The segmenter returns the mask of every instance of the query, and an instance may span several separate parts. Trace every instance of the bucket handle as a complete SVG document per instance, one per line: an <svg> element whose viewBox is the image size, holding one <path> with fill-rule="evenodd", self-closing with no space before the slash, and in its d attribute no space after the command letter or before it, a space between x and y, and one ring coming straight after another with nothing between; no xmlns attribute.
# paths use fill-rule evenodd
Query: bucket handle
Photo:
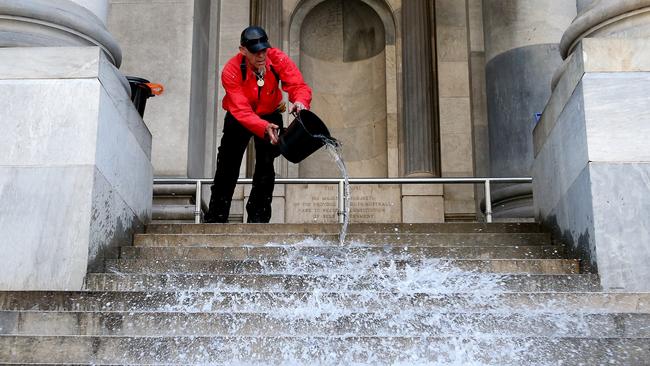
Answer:
<svg viewBox="0 0 650 366"><path fill-rule="evenodd" d="M314 137L320 138L324 142L328 142L335 146L340 146L340 142L336 139L334 137L321 135L313 135L306 127L301 119L299 111L292 111L294 112L290 112L302 126L305 131L310 135Z"/></svg>

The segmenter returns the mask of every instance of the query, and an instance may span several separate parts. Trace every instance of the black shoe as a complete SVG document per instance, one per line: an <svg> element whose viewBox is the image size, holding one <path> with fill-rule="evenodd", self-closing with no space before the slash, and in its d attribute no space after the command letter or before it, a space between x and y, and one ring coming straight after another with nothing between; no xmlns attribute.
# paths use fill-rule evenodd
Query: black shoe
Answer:
<svg viewBox="0 0 650 366"><path fill-rule="evenodd" d="M228 223L228 219L229 218L218 215L212 215L208 212L204 217L203 223Z"/></svg>
<svg viewBox="0 0 650 366"><path fill-rule="evenodd" d="M230 210L231 200L221 198L221 199L216 198L217 196L213 193L210 201L208 211L205 215L203 221L206 223L228 223L229 212Z"/></svg>
<svg viewBox="0 0 650 366"><path fill-rule="evenodd" d="M248 216L247 221L247 223L269 223L270 219L262 218L258 217Z"/></svg>

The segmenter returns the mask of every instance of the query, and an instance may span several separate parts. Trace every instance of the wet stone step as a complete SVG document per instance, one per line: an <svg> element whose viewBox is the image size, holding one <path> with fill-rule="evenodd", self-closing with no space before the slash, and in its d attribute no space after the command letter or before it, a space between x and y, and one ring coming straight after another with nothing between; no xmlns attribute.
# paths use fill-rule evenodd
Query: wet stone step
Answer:
<svg viewBox="0 0 650 366"><path fill-rule="evenodd" d="M487 233L475 234L441 233L384 233L382 234L351 234L346 236L346 245L388 245L386 244L429 246L464 246L487 245L491 246L504 245L510 246L515 245L525 246L534 245L551 245L550 233ZM282 244L289 245L294 244L318 246L327 245L339 246L339 234L314 235L310 234L277 234L251 233L245 234L217 233L215 234L136 234L134 238L134 246L229 246Z"/></svg>
<svg viewBox="0 0 650 366"><path fill-rule="evenodd" d="M623 337L650 338L650 314L584 314L580 313L548 314L511 313L505 314L485 313L429 313L425 311L409 311L373 313L352 313L344 309L334 312L329 308L321 309L316 307L307 312L295 312L292 308L266 313L190 313L168 312L48 312L26 311L0 311L0 335L72 336L76 335L97 336L193 336L296 337L320 337L349 335L379 337L454 337L497 336L506 334L510 337L581 337L600 338Z"/></svg>
<svg viewBox="0 0 650 366"><path fill-rule="evenodd" d="M65 311L160 311L187 312L272 312L290 308L297 312L307 312L315 306L345 308L350 311L383 312L399 312L407 309L443 312L492 312L502 314L509 311L535 313L650 313L650 293L637 293L633 294L585 292L551 293L505 293L493 292L449 293L428 293L354 292L347 293L315 292L226 292L199 292L180 291L176 292L0 292L0 310Z"/></svg>
<svg viewBox="0 0 650 366"><path fill-rule="evenodd" d="M202 273L225 274L341 274L358 273L362 271L373 271L378 275L395 271L424 270L438 271L445 270L451 271L456 270L481 272L504 273L554 274L572 274L579 273L579 260L551 259L508 259L478 260L452 260L442 259L395 261L362 261L358 263L346 261L326 260L306 261L258 260L237 261L223 260L166 260L122 259L122 260L106 260L106 271L118 273Z"/></svg>
<svg viewBox="0 0 650 366"><path fill-rule="evenodd" d="M410 365L430 363L466 365L470 364L511 365L575 365L577 359L583 365L643 365L650 357L650 341L646 338L577 338L449 337L321 337L300 338L290 337L105 337L72 337L0 336L0 359L15 363L44 362L50 363L123 364L248 364L256 362L266 364L393 364Z"/></svg>
<svg viewBox="0 0 650 366"><path fill-rule="evenodd" d="M161 234L213 234L217 233L244 234L258 233L265 234L338 234L341 228L341 224L149 224L146 229L146 233ZM348 233L485 233L537 233L542 231L540 225L535 223L443 223L419 224L359 224L351 223L348 228Z"/></svg>
<svg viewBox="0 0 650 366"><path fill-rule="evenodd" d="M511 259L542 258L555 259L564 258L565 248L561 246L469 246L445 247L427 247L396 245L388 246L360 247L344 247L322 246L318 247L290 246L267 246L215 247L134 247L130 246L121 248L121 259L219 259L242 260L275 259L293 257L346 258L346 257L373 256L381 255L386 259L394 259L405 257L416 259L429 258L479 259Z"/></svg>
<svg viewBox="0 0 650 366"><path fill-rule="evenodd" d="M296 292L317 290L329 292L369 291L423 292L431 293L503 291L514 292L561 292L576 291L580 292L601 291L601 286L597 275L584 274L580 275L508 275L490 274L430 272L420 274L412 273L388 276L381 278L373 274L356 276L352 275L222 275L122 274L89 274L86 279L86 291L211 291L292 291Z"/></svg>

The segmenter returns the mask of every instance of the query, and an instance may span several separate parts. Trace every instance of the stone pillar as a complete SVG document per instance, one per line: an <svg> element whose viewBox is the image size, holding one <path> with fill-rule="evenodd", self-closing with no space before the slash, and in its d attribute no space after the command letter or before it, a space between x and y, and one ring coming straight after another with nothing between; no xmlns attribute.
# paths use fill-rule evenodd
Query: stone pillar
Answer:
<svg viewBox="0 0 650 366"><path fill-rule="evenodd" d="M105 28L107 1L32 0L0 0L0 61L0 119L3 131L0 136L0 235L6 243L0 261L0 290L81 290L87 272L102 270L105 258L116 258L119 246L131 241L134 233L140 231L151 218L152 170L150 161L151 136L130 99L130 88L126 79L118 70L122 57L121 48Z"/></svg>
<svg viewBox="0 0 650 366"><path fill-rule="evenodd" d="M534 132L534 181L535 209L538 219L554 231L575 256L582 257L585 270L598 271L604 289L623 291L650 291L650 270L647 264L650 260L650 220L650 151L647 146L647 138L650 134L650 107L647 101L650 77L650 0L594 0L582 10L564 34L559 48L566 61L556 74L553 93Z"/></svg>
<svg viewBox="0 0 650 366"><path fill-rule="evenodd" d="M431 66L434 61L432 47L431 26L432 28L431 3L427 0L404 1L402 5L403 49L403 143L403 173L407 176L439 176L439 139L437 121L437 115L434 102L437 98L435 92L436 88L434 71Z"/></svg>
<svg viewBox="0 0 650 366"><path fill-rule="evenodd" d="M282 49L282 0L251 0L250 19L250 24L260 26L265 29L269 37L269 41L273 47ZM273 195L272 208L273 213L271 220L272 223L284 222L285 194L284 185L278 185L274 191ZM255 158L255 151L253 138L251 140L248 147L246 159L246 171L248 176L252 177L254 172ZM280 155L274 162L274 168L277 176L282 177L288 177L288 161ZM244 188L245 202L247 201L252 187L248 186ZM247 212L244 211L244 222L247 218Z"/></svg>
<svg viewBox="0 0 650 366"><path fill-rule="evenodd" d="M118 44L108 31L105 25L108 0L34 0L30 1L18 0L0 0L0 47L49 47L82 46L99 46L114 66L120 67L122 59L122 53Z"/></svg>
<svg viewBox="0 0 650 366"><path fill-rule="evenodd" d="M486 77L490 156L490 176L497 177L518 176L530 176L533 159L532 150L532 131L536 122L536 113L541 113L551 93L551 77L562 61L557 48L562 34L577 13L575 1L559 0L484 0L483 6L486 64ZM494 190L493 205L495 217L534 217L531 185L508 185Z"/></svg>
<svg viewBox="0 0 650 366"><path fill-rule="evenodd" d="M282 41L282 0L251 0L251 24L260 26L265 29L269 37L269 40L272 46L281 49L283 44ZM284 177L288 176L288 161L281 156L275 160L274 166L277 176ZM247 173L252 178L255 159L253 140L251 140L247 155Z"/></svg>
<svg viewBox="0 0 650 366"><path fill-rule="evenodd" d="M221 71L230 58L231 58L237 53L240 42L240 35L243 29L250 24L251 18L250 1L232 0L220 0L219 35L218 41L219 45L218 66L216 66L217 74L220 75ZM215 145L219 145L222 137L223 125L226 112L221 106L225 92L219 78L217 90L217 102L215 126ZM238 221L242 220L244 213L244 186L238 185L235 190L231 206L230 217L230 221ZM243 163L240 172L240 177L246 177L247 167ZM205 192L204 197L206 200L210 197L209 190Z"/></svg>
<svg viewBox="0 0 650 366"><path fill-rule="evenodd" d="M282 48L282 29L281 25L282 21L282 0L251 0L251 24L257 25L263 27L267 32L271 46L278 48Z"/></svg>
<svg viewBox="0 0 650 366"><path fill-rule="evenodd" d="M119 247L131 242L134 232L140 232L151 217L152 169L150 161L151 135L130 100L130 89L126 80L98 47L16 47L0 49L0 60L12 60L0 63L0 119L2 126L0 137L0 236L3 241L3 252L0 258L0 290L81 290L87 271L102 271L105 259L117 258Z"/></svg>

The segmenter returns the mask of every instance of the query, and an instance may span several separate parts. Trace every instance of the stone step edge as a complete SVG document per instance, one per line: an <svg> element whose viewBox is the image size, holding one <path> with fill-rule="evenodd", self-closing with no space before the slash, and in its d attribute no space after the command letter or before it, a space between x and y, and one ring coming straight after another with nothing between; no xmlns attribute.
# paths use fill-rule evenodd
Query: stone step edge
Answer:
<svg viewBox="0 0 650 366"><path fill-rule="evenodd" d="M278 244L262 245L248 244L242 244L238 246L226 245L192 246L184 246L164 244L157 246L148 245L144 246L123 245L119 247L121 253L138 250L149 251L157 250L175 252L181 250L195 250L222 251L226 252L230 251L245 250L249 251L280 250L295 252L299 254L310 251L319 251L314 254L327 254L330 249L332 254L354 254L353 251L359 251L361 255L366 254L383 254L388 255L409 254L414 255L427 253L418 253L418 251L451 250L519 250L523 251L530 250L556 251L563 252L567 249L565 245L551 244L516 245L514 244L494 245L467 245L459 244L434 246L436 245L406 244L390 244L388 247L379 245L358 245L343 247L328 245L307 245L293 246ZM304 253L304 255L310 255L315 253ZM266 253L258 253L262 255Z"/></svg>
<svg viewBox="0 0 650 366"><path fill-rule="evenodd" d="M286 268L293 268L291 263L280 260L249 259L243 260L214 259L210 260L190 259L114 259L105 261L106 272L89 272L93 273L131 273L164 274L168 273L185 274L239 274L217 271L206 271L202 268L190 268L192 267L213 266L232 267L243 273L252 273L246 268L240 268L240 266L251 265L265 266L269 268L259 268L259 270L270 271L258 274L275 274L280 275L284 273L273 271L281 271ZM432 259L442 272L456 270L470 274L484 266L514 266L518 268L527 266L531 267L523 271L497 272L491 272L492 268L485 268L489 271L483 273L517 273L521 274L532 269L544 269L547 264L552 270L547 269L548 274L565 274L580 273L580 259ZM404 270L405 266L415 267L428 264L427 259L421 260L382 260L373 263L365 268L369 270L376 268L382 269L397 265L397 270ZM321 267L326 265L327 263L305 261L300 263L308 268L299 269L301 272L291 274L307 274L305 270L315 271L314 267ZM478 269L463 269L462 266L476 266ZM152 266L162 266L162 268L151 271ZM546 274L538 271L529 271L538 274ZM327 273L309 272L315 274L324 275ZM557 271L569 271L569 273L557 273ZM450 266L447 269L441 266Z"/></svg>
<svg viewBox="0 0 650 366"><path fill-rule="evenodd" d="M650 295L592 292L506 292L490 294L490 302L474 306L465 302L474 300L476 294L472 292L456 292L454 293L439 294L417 293L405 295L399 300L437 301L442 309L452 303L461 303L460 307L467 313L492 311L501 312L505 310L522 309L526 311L543 311L550 312L554 309L543 305L549 301L554 301L554 306L580 309L584 314L601 313L632 313L645 314L650 313ZM23 295L23 300L0 293L0 308L6 310L25 310L41 307L39 300L44 299L54 303L56 307L50 310L48 306L43 306L39 311L63 311L74 310L70 301L78 301L80 305L104 308L106 304L100 305L95 302L110 300L123 309L136 310L129 305L131 301L144 299L152 303L146 306L157 310L156 304L162 301L162 306L178 298L179 293L166 291L145 292L141 291L124 292L120 291L88 291L84 292L61 292L53 296L51 292L27 292ZM249 295L253 301L256 296L273 301L275 295L287 295L287 293L253 291L244 293L237 291L223 292L182 293L184 300L192 302L210 301L213 296L232 296L234 300L241 295ZM355 301L355 296L364 294L349 292L326 292L319 295L327 299L330 295L333 301ZM386 297L378 299L378 304L394 302L393 293L375 293ZM312 292L291 292L292 296L299 297L296 301L303 301L299 296L304 295L307 301ZM279 297L280 306L284 297ZM555 314L564 311L558 308ZM231 309L226 305L226 312Z"/></svg>
<svg viewBox="0 0 650 366"><path fill-rule="evenodd" d="M364 250L372 247L352 251L334 252L327 253L326 248L314 247L296 251L279 247L184 247L162 246L158 247L148 246L127 247L121 246L119 252L118 260L214 260L218 261L229 260L277 260L289 255L294 259L303 261L315 257L334 260L347 258L358 259L367 256L383 256L387 261L402 258L417 260L429 259L434 260L479 260L500 259L505 260L528 259L554 259L579 260L579 258L566 256L566 247L560 246L489 246L419 247L397 248L388 251L380 246L373 247L377 250ZM314 252L309 251L314 248Z"/></svg>
<svg viewBox="0 0 650 366"><path fill-rule="evenodd" d="M562 258L528 258L514 259L508 258L486 259L466 259L462 258L458 259L453 258L449 259L445 258L432 258L420 259L416 258L414 259L381 259L372 263L372 266L390 264L401 265L412 264L419 265L426 264L430 261L436 264L447 264L455 262L528 262L532 263L541 262L554 262L571 264L580 262L580 259ZM196 264L222 262L237 264L243 264L262 263L272 265L281 264L292 265L281 259L271 259L273 260L255 258L242 260L226 259L176 259L172 258L166 259L126 258L121 259L110 259L106 260L105 264L130 263L137 262L167 264L181 264L185 263L190 264ZM327 264L317 261L302 261L301 264ZM89 272L93 274L98 272Z"/></svg>
<svg viewBox="0 0 650 366"><path fill-rule="evenodd" d="M216 247L269 246L308 247L311 241L317 242L317 246L341 248L353 248L359 246L386 246L395 245L399 246L410 245L440 247L452 247L457 245L472 246L488 245L493 246L530 246L563 245L563 243L553 241L550 235L537 233L531 234L494 234L500 236L487 236L479 234L379 234L351 234L346 237L346 244L339 245L339 234L324 234L320 235L306 234L220 234L135 234L133 238L133 247L153 247L168 246L191 247Z"/></svg>
<svg viewBox="0 0 650 366"><path fill-rule="evenodd" d="M167 336L130 336L108 335L70 335L60 336L26 335L8 335L0 334L0 341L4 338L48 338L53 339L70 338L79 339L98 340L103 338L110 339L172 340L179 341L186 340L191 342L205 340L214 340L219 339L227 341L242 340L248 339L252 340L267 339L302 340L306 339L337 340L356 340L379 339L389 339L402 340L406 339L421 340L475 339L484 341L486 337L480 336L453 336L429 337L379 336L348 336L344 335L336 336L276 336L272 337L266 336ZM546 337L540 336L532 337L510 336L504 336L494 335L486 338L510 340L514 339L521 340L616 340L633 340L650 339L650 337L603 337L599 338L586 336L582 337Z"/></svg>
<svg viewBox="0 0 650 366"><path fill-rule="evenodd" d="M477 223L351 223L348 228L349 232L356 232L356 230L394 229L403 230L413 229L420 230L424 229L435 230L431 232L442 232L439 230L455 228L465 230L470 229L477 233L488 232L510 232L514 233L533 232L542 232L542 226L538 223ZM323 223L319 224L309 223L290 223L256 224L233 223L225 224L208 224L204 223L200 224L190 223L153 223L146 226L147 233L150 229L159 230L158 233L169 233L176 229L181 230L186 228L191 229L198 229L237 230L248 231L252 229L283 228L294 228L303 231L326 230L329 232L337 232L341 229L341 224L335 223Z"/></svg>
<svg viewBox="0 0 650 366"><path fill-rule="evenodd" d="M264 311L184 311L176 310L172 311L148 310L38 310L31 309L17 310L0 310L0 314L16 313L21 314L72 315L87 315L91 314L99 316L106 315L138 316L143 315L174 316L203 316L207 315L216 316L264 316L278 314L275 309ZM650 313L621 312L599 313L586 313L579 311L561 312L563 313L537 310L531 313L529 309L521 309L517 311L510 311L506 314L499 310L476 311L432 311L428 309L417 310L413 309L399 315L428 316L456 316L479 317L484 315L499 316L505 319L512 317L523 316L530 318L536 318L561 314L571 316L582 316L593 317L598 316L609 317L642 317L647 316L650 321ZM318 316L309 316L305 318L296 316L290 320L281 317L269 319L271 320L286 321L291 320L300 321L311 320L321 322L317 317L336 315L340 318L368 316L384 316L388 314L375 311L349 311L342 314L324 311L318 313Z"/></svg>
<svg viewBox="0 0 650 366"><path fill-rule="evenodd" d="M189 291L185 290L175 291L97 291L93 290L85 291L49 291L0 291L0 296L7 295L37 295L46 296L61 295L74 296L110 294L171 295L190 293L204 296L220 294L250 294L254 295L267 294L279 294L312 295L314 291L269 291L247 290L242 291L236 290L212 291ZM522 296L535 297L551 295L558 296L583 297L603 296L610 297L638 297L647 298L649 306L650 304L650 292L637 293L633 292L611 292L593 291L589 292L583 291L551 291L529 292L516 292L501 291L495 292L478 293L480 295L487 294L491 296ZM473 296L477 295L477 291L465 292L417 292L399 293L388 291L319 291L319 295L365 295L369 292L375 295L394 295L398 294L404 296L443 296L447 297L460 296Z"/></svg>
<svg viewBox="0 0 650 366"><path fill-rule="evenodd" d="M311 244L289 245L278 243L270 243L267 245L261 246L257 244L241 244L236 247L229 245L221 245L217 244L206 246L185 246L171 245L149 246L143 246L123 245L119 248L166 249L170 250L187 249L216 249L225 250L248 249L263 249L267 248L274 249L301 250L311 250L315 249L324 250L328 250L332 249L339 250L347 250L384 249L395 250L418 249L439 248L450 249L463 248L472 249L494 249L541 248L566 248L566 245L560 244L524 244L520 245L512 244L506 244L500 245L490 244L470 245L464 244L442 245L438 246L417 244L400 244L400 243L384 245L384 246L374 244L356 244L343 246L317 243Z"/></svg>
<svg viewBox="0 0 650 366"><path fill-rule="evenodd" d="M282 279L301 278L308 279L312 278L317 279L333 279L344 276L348 277L353 276L348 274L325 275L313 274L258 274L254 273L232 274L215 274L211 273L205 274L200 274L164 273L160 274L142 273L123 273L98 272L94 273L88 273L87 277L106 277L118 279L122 279L126 277L151 277L149 278L165 277L170 279L179 278L184 278L191 279L195 277L202 279L211 279L234 278L242 277L249 278L264 277ZM490 275L496 277L495 280L502 280L500 281L511 280L516 281L520 280L549 278L551 280L559 279L574 280L580 280L584 279L599 280L598 274L588 273L560 274L500 274L502 273L486 274L482 273L479 275L486 276ZM461 277L473 274L466 272L459 272L456 277Z"/></svg>
<svg viewBox="0 0 650 366"><path fill-rule="evenodd" d="M325 236L338 236L340 232L312 232L306 233L284 232L269 232L265 233L251 232L219 232L215 233L137 233L133 235L136 237L214 237L224 237L241 236L256 237L279 236L309 238L319 238ZM370 233L362 232L348 232L345 238L364 237L373 237L377 236L388 237L397 237L401 236L408 237L437 237L460 236L485 237L485 236L504 237L515 237L519 236L530 237L550 237L550 234L541 232L505 233L500 232L494 233L490 232L486 233L450 233L444 232L440 233L402 232L374 232Z"/></svg>

